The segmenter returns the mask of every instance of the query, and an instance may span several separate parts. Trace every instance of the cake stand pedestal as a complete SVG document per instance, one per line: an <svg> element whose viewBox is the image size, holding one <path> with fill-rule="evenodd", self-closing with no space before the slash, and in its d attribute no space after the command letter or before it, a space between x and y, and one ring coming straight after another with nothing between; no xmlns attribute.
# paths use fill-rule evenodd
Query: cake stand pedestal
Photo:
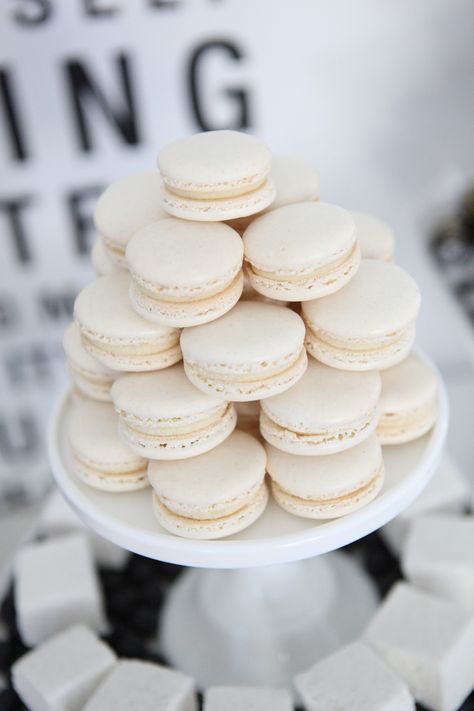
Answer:
<svg viewBox="0 0 474 711"><path fill-rule="evenodd" d="M195 541L173 536L160 527L152 512L150 489L122 495L97 491L85 485L74 476L66 431L67 420L73 404L66 392L59 401L50 423L49 442L50 461L57 485L85 523L103 537L133 552L158 560L199 568L185 571L172 587L164 607L162 619L161 649L175 667L193 675L201 687L219 683L261 684L277 686L289 685L292 676L360 634L375 609L377 598L371 582L358 564L341 553L330 553L376 530L400 513L414 500L431 478L442 453L448 422L448 405L445 389L439 375L439 419L431 432L413 443L384 448L386 475L384 486L376 499L358 511L339 519L319 522L296 517L282 510L272 500L260 519L241 534L215 541Z"/></svg>

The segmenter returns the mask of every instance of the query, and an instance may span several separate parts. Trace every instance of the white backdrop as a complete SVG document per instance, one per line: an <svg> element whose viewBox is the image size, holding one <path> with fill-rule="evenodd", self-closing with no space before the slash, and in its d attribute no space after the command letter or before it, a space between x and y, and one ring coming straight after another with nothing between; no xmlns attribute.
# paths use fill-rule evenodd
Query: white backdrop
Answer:
<svg viewBox="0 0 474 711"><path fill-rule="evenodd" d="M418 230L445 187L459 184L473 169L472 127L473 9L471 0L402 0L316 1L224 0L3 0L0 5L0 395L0 463L4 496L14 500L24 483L41 488L47 468L42 445L48 410L64 378L61 339L76 292L92 275L86 253L94 237L89 218L100 187L123 175L153 166L158 147L176 137L206 127L243 127L262 136L275 151L308 157L320 171L323 198L380 214L393 224L399 237L398 257L420 280L425 296L419 337L439 361L458 366L471 343L458 312L445 296L426 258Z"/></svg>

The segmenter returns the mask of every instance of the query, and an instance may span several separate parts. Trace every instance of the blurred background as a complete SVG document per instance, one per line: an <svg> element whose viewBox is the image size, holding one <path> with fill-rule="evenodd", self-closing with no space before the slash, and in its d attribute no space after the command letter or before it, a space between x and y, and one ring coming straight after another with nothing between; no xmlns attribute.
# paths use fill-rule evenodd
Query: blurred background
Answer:
<svg viewBox="0 0 474 711"><path fill-rule="evenodd" d="M393 226L397 235L397 262L409 268L422 287L423 301L418 340L444 371L451 399L452 421L448 448L465 474L473 476L474 358L474 197L468 195L474 173L474 8L472 0L362 0L358 2L206 0L3 0L0 9L0 513L4 524L24 525L21 513L41 498L49 484L45 437L48 413L66 380L61 342L78 290L94 276L87 256L95 236L91 217L97 196L111 180L154 166L158 147L180 136L206 129L235 128L259 134L276 153L297 155L311 161L320 174L322 199L378 215Z"/></svg>

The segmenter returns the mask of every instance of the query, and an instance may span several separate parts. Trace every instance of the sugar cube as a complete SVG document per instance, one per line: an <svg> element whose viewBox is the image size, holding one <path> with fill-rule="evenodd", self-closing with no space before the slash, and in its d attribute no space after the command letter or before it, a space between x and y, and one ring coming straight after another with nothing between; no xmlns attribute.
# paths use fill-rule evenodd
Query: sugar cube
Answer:
<svg viewBox="0 0 474 711"><path fill-rule="evenodd" d="M30 711L79 711L100 682L116 663L116 657L108 646L99 640L88 628L77 625L48 640L19 659L14 665L12 671L13 684L16 691Z"/></svg>
<svg viewBox="0 0 474 711"><path fill-rule="evenodd" d="M397 583L371 619L364 637L400 677L404 679L416 700L436 711L455 711L474 687L474 616L457 605L417 589L407 583Z"/></svg>

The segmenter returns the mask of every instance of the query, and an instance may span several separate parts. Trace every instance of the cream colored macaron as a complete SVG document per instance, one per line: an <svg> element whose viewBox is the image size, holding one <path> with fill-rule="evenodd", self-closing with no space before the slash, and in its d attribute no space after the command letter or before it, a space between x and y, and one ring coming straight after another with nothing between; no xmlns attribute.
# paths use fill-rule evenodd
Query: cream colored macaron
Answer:
<svg viewBox="0 0 474 711"><path fill-rule="evenodd" d="M148 484L147 475L147 461L130 450L120 439L118 433L118 417L111 404L84 400L80 402L76 402L68 420L67 427L72 456L73 469L78 478L91 487L110 492L126 492L146 488Z"/></svg>
<svg viewBox="0 0 474 711"><path fill-rule="evenodd" d="M251 222L259 215L282 206L302 202L315 201L319 200L320 190L319 176L308 162L297 158L286 156L272 156L270 179L275 187L276 193L274 201L259 214L235 219L228 223L241 234L242 234Z"/></svg>
<svg viewBox="0 0 474 711"><path fill-rule="evenodd" d="M335 454L313 457L303 457L284 452L267 444L267 470L272 480L272 492L278 504L292 514L310 519L327 519L339 517L354 512L374 499L380 490L384 480L384 468L381 448L376 436L372 434L368 439L350 449Z"/></svg>
<svg viewBox="0 0 474 711"><path fill-rule="evenodd" d="M73 321L68 327L64 335L63 344L71 377L75 385L82 394L99 401L111 401L110 389L119 373L108 368L90 354L83 344L79 328Z"/></svg>
<svg viewBox="0 0 474 711"><path fill-rule="evenodd" d="M137 232L128 245L126 252L127 261L132 277L130 296L132 306L140 315L154 322L177 327L187 327L208 322L220 317L234 306L242 293L243 283L242 265L243 257L242 240L236 231L223 223L200 223L169 218L152 224Z"/></svg>
<svg viewBox="0 0 474 711"><path fill-rule="evenodd" d="M179 218L200 221L223 221L256 213L270 205L275 196L275 188L268 178L272 155L266 145L256 138L236 131L222 130L196 134L176 141L164 147L158 155L158 164L163 181L164 206L169 213Z"/></svg>
<svg viewBox="0 0 474 711"><path fill-rule="evenodd" d="M416 355L410 355L407 359L392 368L382 372L382 392L380 400L381 417L377 429L377 433L382 444L399 444L411 441L425 434L432 428L436 421L438 412L437 381L436 376L432 369Z"/></svg>
<svg viewBox="0 0 474 711"><path fill-rule="evenodd" d="M121 268L113 259L105 246L103 238L99 236L96 238L91 251L91 263L97 275L102 276L115 270ZM120 265L124 268L124 264Z"/></svg>
<svg viewBox="0 0 474 711"><path fill-rule="evenodd" d="M148 477L154 491L153 506L156 517L165 529L179 536L198 539L215 539L234 534L248 527L264 512L268 498L268 491L264 482L266 458L264 447L249 434L237 430L221 444L208 452L192 459L171 462L153 461L149 463Z"/></svg>
<svg viewBox="0 0 474 711"><path fill-rule="evenodd" d="M125 257L125 250L128 242L137 230L149 224L167 216L163 206L161 179L158 171L149 171L126 177L113 183L102 193L97 202L94 214L94 220L96 228L103 241L108 254L119 267L126 268Z"/></svg>
<svg viewBox="0 0 474 711"><path fill-rule="evenodd" d="M415 333L415 326L420 304L420 292L413 278L398 266L375 260L362 260L358 272L345 288L329 296L302 303L302 314L307 326L306 347L315 358L330 366L346 370L359 370L384 369L397 364L407 356L413 344Z"/></svg>
<svg viewBox="0 0 474 711"><path fill-rule="evenodd" d="M130 275L125 271L117 271L102 277L85 287L76 300L74 308L74 318L80 329L83 344L90 354L111 369L125 371L141 371L156 370L168 367L182 359L179 344L179 330L170 327L151 323L140 316L132 309L129 300Z"/></svg>
<svg viewBox="0 0 474 711"><path fill-rule="evenodd" d="M237 418L233 405L209 393L203 393L192 385L185 374L182 365L178 364L168 369L150 373L125 374L118 378L112 389L113 402L120 419L120 431L124 439L132 450L148 458L168 460L192 457L204 453L221 443L235 428Z"/></svg>
<svg viewBox="0 0 474 711"><path fill-rule="evenodd" d="M324 455L342 451L358 444L369 437L375 430L379 416L377 405L381 389L381 378L377 371L362 372L358 373L333 369L309 357L308 367L302 378L289 389L282 393L261 401L260 430L266 441L285 452L301 455Z"/></svg>
<svg viewBox="0 0 474 711"><path fill-rule="evenodd" d="M316 202L308 202L289 205L273 210L254 220L243 235L245 258L245 269L251 284L255 290L270 298L287 301L305 301L325 296L339 290L355 276L360 262L360 255L353 218L346 210L331 204Z"/></svg>
<svg viewBox="0 0 474 711"><path fill-rule="evenodd" d="M395 236L391 228L384 222L377 217L365 213L353 212L352 215L356 224L357 239L360 247L362 259L376 259L390 262L394 260Z"/></svg>
<svg viewBox="0 0 474 711"><path fill-rule="evenodd" d="M303 375L307 365L307 359L304 347L304 325L300 317L291 310L281 306L253 301L238 302L239 304L217 321L183 330L181 340L185 371L192 383L205 392L214 393L226 400L240 401L257 400L283 391L290 387Z"/></svg>

